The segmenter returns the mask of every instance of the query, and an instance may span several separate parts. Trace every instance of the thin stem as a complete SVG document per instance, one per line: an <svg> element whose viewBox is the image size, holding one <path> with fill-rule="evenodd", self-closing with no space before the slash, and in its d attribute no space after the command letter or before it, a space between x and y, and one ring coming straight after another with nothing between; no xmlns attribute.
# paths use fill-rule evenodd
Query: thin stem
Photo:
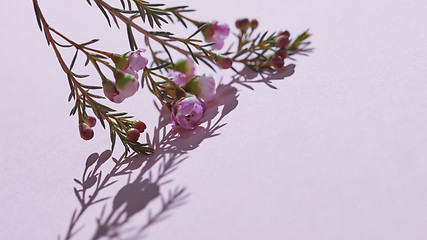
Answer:
<svg viewBox="0 0 427 240"><path fill-rule="evenodd" d="M96 2L100 5L105 8L113 15L118 18L122 21L127 25L130 26L138 31L144 35L156 41L161 44L171 48L182 54L186 56L190 56L192 54L188 51L180 48L162 39L146 30L140 26L138 24L134 23L132 19L125 16L119 12L114 9L116 8L114 8L102 0L93 0ZM187 39L177 38L173 37L173 39L181 42L185 44L191 44L189 45L195 46L195 44L190 42L186 43ZM203 54L196 53L198 57L200 57L204 58L209 59L208 57ZM166 37L172 39L171 35Z"/></svg>

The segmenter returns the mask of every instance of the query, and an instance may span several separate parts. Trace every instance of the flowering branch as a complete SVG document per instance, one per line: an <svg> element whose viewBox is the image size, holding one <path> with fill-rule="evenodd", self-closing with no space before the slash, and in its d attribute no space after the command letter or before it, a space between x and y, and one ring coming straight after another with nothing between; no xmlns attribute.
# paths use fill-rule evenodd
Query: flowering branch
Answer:
<svg viewBox="0 0 427 240"><path fill-rule="evenodd" d="M104 60L107 56L112 57L113 54L87 47L89 45L98 41L97 39L81 44L77 44L49 26L38 6L37 0L33 0L34 6L41 31L44 31L48 45L51 45L62 68L68 77L70 88L70 94L68 100L75 99L75 104L69 115L74 115L78 113L79 128L80 134L83 139L88 140L92 138L94 134L92 128L96 121L94 117L88 116L86 108L91 108L96 116L100 121L104 129L105 127L104 119L109 125L112 144L112 149L114 149L116 135L121 140L126 149L126 153L129 152L130 148L136 152L141 153L148 154L152 153L152 149L145 144L138 143L137 140L129 138L124 131L129 132L132 128L136 126L143 132L146 125L139 121L130 121L132 117L127 115L127 113L118 113L113 109L102 104L95 100L95 98L101 99L105 99L105 97L91 93L90 90L102 89L103 87L87 85L81 83L76 79L88 77L88 75L79 75L73 72L72 70L79 52L85 54L87 58L87 62L91 62L98 72L104 84L108 84L108 80L100 69L99 62L115 72L119 71ZM74 47L76 51L69 68L60 54L59 47ZM52 34L53 33L60 37L72 45L63 45L58 43L54 38Z"/></svg>
<svg viewBox="0 0 427 240"><path fill-rule="evenodd" d="M110 27L112 20L119 29L120 23L125 24L131 51L121 54L112 53L91 47L98 39L79 44L49 26L40 9L37 0L33 0L36 15L40 30L44 32L48 45L51 45L63 71L67 75L70 87L69 101L74 100L75 104L69 115L77 115L81 137L87 141L95 136L92 128L98 119L104 129L108 123L113 150L117 137L122 143L126 154L132 150L138 153L150 154L154 151L146 144L138 143L139 135L147 128L143 122L132 120L132 116L117 111L98 101L106 98L117 104L134 95L139 88L139 71L142 71L141 86L145 87L171 112L173 125L192 130L199 125L206 106L215 94L215 78L209 74L195 75L195 65L204 63L214 71L221 69L231 69L238 73L234 64L240 64L258 73L278 72L283 70L285 59L297 54L305 55L311 51L307 39L312 35L306 31L291 40L289 31L255 33L258 26L258 20L239 19L236 21L237 35L237 48L232 51L233 43L224 53L219 53L225 44L225 40L230 33L228 24L220 24L216 21L208 22L192 19L185 14L194 11L185 6L167 7L163 4L152 3L140 0L120 0L121 8L115 7L102 0L86 0L89 5L95 4L105 16ZM85 66L91 63L100 78L102 85L87 85L78 80L89 76L76 74L73 70L79 52L86 57ZM161 31L153 31L153 28L161 28L163 24L173 24L178 23L186 28L193 27L195 31L187 37L180 37L171 32ZM60 52L61 48L74 48L75 54L70 65L67 65ZM146 49L138 47L138 38L133 31L141 34L152 60L150 64L148 59L143 56ZM185 59L175 59L170 51L183 55ZM114 76L115 82L109 79L105 69ZM91 109L96 117L88 116L87 108ZM103 89L103 96L94 92ZM66 44L59 43L56 38L66 42ZM142 24L136 23L141 18ZM161 50L156 50L156 44Z"/></svg>

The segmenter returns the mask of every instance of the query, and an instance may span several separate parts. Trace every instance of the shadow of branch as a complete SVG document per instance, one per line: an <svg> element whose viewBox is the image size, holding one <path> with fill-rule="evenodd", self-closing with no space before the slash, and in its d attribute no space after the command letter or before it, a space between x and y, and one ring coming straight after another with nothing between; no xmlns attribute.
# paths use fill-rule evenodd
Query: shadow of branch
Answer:
<svg viewBox="0 0 427 240"><path fill-rule="evenodd" d="M207 103L207 107L200 126L193 130L187 130L170 126L170 113L166 108L161 108L154 103L159 112L159 116L157 124L152 135L146 134L147 143L156 151L150 156L133 153L126 158L123 153L119 158L115 159L109 149L100 154L94 153L87 158L81 179L74 179L78 186L73 189L80 206L74 212L64 239L72 239L84 225L78 228L75 227L88 208L98 203L104 202L103 208L99 216L96 220L96 229L92 239L98 239L106 237L110 239L123 239L123 235L127 234L129 239L138 239L151 226L167 217L169 211L184 204L189 194L184 186L175 186L166 191L161 191L165 186L174 182L169 176L178 169L178 165L188 158L189 152L199 147L204 140L221 135L220 131L226 124L223 119L238 106L238 89L234 86L239 85L255 90L251 85L262 83L272 88L277 89L273 84L275 80L281 80L292 75L296 66L292 64L287 66L281 71L269 74L263 74L255 73L248 69L243 69L240 73L235 75L228 84L219 84L216 90L216 95L213 101ZM133 227L130 234L128 226L132 217L144 211L150 203L158 198L162 206L154 213L148 210L146 223ZM101 191L116 183L118 178L127 177L127 183L112 197L100 197ZM108 171L103 172L103 165L111 158L114 164ZM109 204L104 201L114 198ZM157 172L152 168L157 165Z"/></svg>

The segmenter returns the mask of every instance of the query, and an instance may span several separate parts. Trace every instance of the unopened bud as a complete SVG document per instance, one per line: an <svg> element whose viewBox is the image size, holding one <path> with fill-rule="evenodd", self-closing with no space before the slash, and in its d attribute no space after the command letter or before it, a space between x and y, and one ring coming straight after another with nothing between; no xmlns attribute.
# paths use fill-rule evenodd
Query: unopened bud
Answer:
<svg viewBox="0 0 427 240"><path fill-rule="evenodd" d="M288 53L286 49L285 48L281 48L275 52L275 56L278 56L282 58L283 59L287 58L288 57Z"/></svg>
<svg viewBox="0 0 427 240"><path fill-rule="evenodd" d="M286 48L289 44L289 37L287 37L283 35L279 35L278 39L277 37L277 42L276 46L280 48Z"/></svg>
<svg viewBox="0 0 427 240"><path fill-rule="evenodd" d="M279 32L280 37L281 36L285 36L283 37L289 38L290 36L289 30L288 32L287 30L283 32Z"/></svg>
<svg viewBox="0 0 427 240"><path fill-rule="evenodd" d="M79 124L79 131L81 138L85 140L89 140L93 138L94 134L94 132L90 126L84 122Z"/></svg>
<svg viewBox="0 0 427 240"><path fill-rule="evenodd" d="M89 127L94 127L96 124L96 118L92 116L88 116L84 121L85 123L89 125Z"/></svg>
<svg viewBox="0 0 427 240"><path fill-rule="evenodd" d="M146 124L145 123L141 121L137 121L136 123L135 121L134 128L136 129L141 133L145 131L146 127Z"/></svg>
<svg viewBox="0 0 427 240"><path fill-rule="evenodd" d="M233 60L229 57L227 56L220 56L216 61L218 67L222 69L228 69L232 67Z"/></svg>
<svg viewBox="0 0 427 240"><path fill-rule="evenodd" d="M242 19L240 19L236 20L235 24L237 28L243 31L245 31L249 28L250 24L249 20L246 18Z"/></svg>
<svg viewBox="0 0 427 240"><path fill-rule="evenodd" d="M124 69L128 67L128 63L130 52L120 55L121 54L111 54L110 57L115 64L118 69Z"/></svg>
<svg viewBox="0 0 427 240"><path fill-rule="evenodd" d="M282 68L283 68L284 64L284 60L280 57L276 56L277 57L273 57L270 61L272 66L277 70L278 70Z"/></svg>
<svg viewBox="0 0 427 240"><path fill-rule="evenodd" d="M138 141L140 134L140 133L137 129L133 128L131 128L127 131L126 136L129 140L134 142Z"/></svg>
<svg viewBox="0 0 427 240"><path fill-rule="evenodd" d="M252 29L256 29L258 27L258 23L257 19L252 19L251 23L250 24L250 25Z"/></svg>

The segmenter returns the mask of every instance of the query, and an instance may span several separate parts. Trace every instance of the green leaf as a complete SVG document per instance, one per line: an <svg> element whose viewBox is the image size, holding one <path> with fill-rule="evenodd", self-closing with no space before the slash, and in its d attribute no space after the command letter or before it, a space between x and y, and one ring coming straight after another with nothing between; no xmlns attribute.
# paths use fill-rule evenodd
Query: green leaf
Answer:
<svg viewBox="0 0 427 240"><path fill-rule="evenodd" d="M80 83L80 86L87 89L95 89L93 90L97 89L101 89L104 87L99 86L95 86L87 85Z"/></svg>
<svg viewBox="0 0 427 240"><path fill-rule="evenodd" d="M85 117L87 116L86 109L86 98L83 94L82 110L84 118Z"/></svg>
<svg viewBox="0 0 427 240"><path fill-rule="evenodd" d="M104 8L96 1L95 2L95 3L104 15L107 20L108 23L111 28L111 23L108 15Z"/></svg>
<svg viewBox="0 0 427 240"><path fill-rule="evenodd" d="M97 42L101 39L93 39L89 41L82 44L80 45L83 46L84 46L92 44Z"/></svg>
<svg viewBox="0 0 427 240"><path fill-rule="evenodd" d="M182 5L183 6L178 6L166 8L165 10L168 11L180 9L184 9L189 7L188 6Z"/></svg>
<svg viewBox="0 0 427 240"><path fill-rule="evenodd" d="M44 31L42 29L42 26L40 18L40 10L38 6L36 1L33 1L34 10L36 15L36 18L40 31Z"/></svg>
<svg viewBox="0 0 427 240"><path fill-rule="evenodd" d="M93 107L93 111L95 115L99 120L103 128L105 129L105 126L104 119L98 109L94 108Z"/></svg>
<svg viewBox="0 0 427 240"><path fill-rule="evenodd" d="M141 16L143 22L145 22L146 13L143 7L141 7L135 0L135 2L140 13L140 17Z"/></svg>
<svg viewBox="0 0 427 240"><path fill-rule="evenodd" d="M110 117L113 117L124 116L128 113L123 112L120 112L116 113L107 113L106 115Z"/></svg>
<svg viewBox="0 0 427 240"><path fill-rule="evenodd" d="M214 45L215 44L217 43L214 42L210 42L212 43L209 43L199 46L203 48Z"/></svg>
<svg viewBox="0 0 427 240"><path fill-rule="evenodd" d="M191 49L189 45L186 45L189 51L192 56L192 57L197 64L199 64L199 63L196 57Z"/></svg>
<svg viewBox="0 0 427 240"><path fill-rule="evenodd" d="M127 33L130 47L133 52L137 47L135 46L135 42L132 32L131 26L129 25L127 25Z"/></svg>
<svg viewBox="0 0 427 240"><path fill-rule="evenodd" d="M110 124L110 137L112 145L111 150L112 151L114 150L116 139L116 132L115 132L113 127L111 126L114 124Z"/></svg>
<svg viewBox="0 0 427 240"><path fill-rule="evenodd" d="M173 13L179 22L181 22L182 25L186 28L187 28L187 26L183 18L176 13L174 11Z"/></svg>
<svg viewBox="0 0 427 240"><path fill-rule="evenodd" d="M209 63L205 60L203 58L199 58L200 60L215 72L216 72L215 68Z"/></svg>
<svg viewBox="0 0 427 240"><path fill-rule="evenodd" d="M70 89L70 96L72 96L72 98L75 98L75 89L71 79L71 77L72 76L68 75L68 81ZM69 101L72 99L69 97L68 100Z"/></svg>
<svg viewBox="0 0 427 240"><path fill-rule="evenodd" d="M163 36L165 35L169 36L174 35L174 34L170 32L160 31L151 31L148 33L155 35Z"/></svg>
<svg viewBox="0 0 427 240"><path fill-rule="evenodd" d="M71 116L75 114L77 110L77 105L75 105L70 112L69 116Z"/></svg>
<svg viewBox="0 0 427 240"><path fill-rule="evenodd" d="M148 70L152 71L161 69L166 67L171 64L168 62L165 63L154 68L151 68Z"/></svg>
<svg viewBox="0 0 427 240"><path fill-rule="evenodd" d="M267 30L261 37L258 43L259 44L263 41L268 32Z"/></svg>
<svg viewBox="0 0 427 240"><path fill-rule="evenodd" d="M170 60L170 65L171 63L173 67L174 65L173 60L170 53L167 48L163 43L162 46L167 54Z"/></svg>
<svg viewBox="0 0 427 240"><path fill-rule="evenodd" d="M59 43L55 40L53 40L55 43L57 45L64 48L69 48L74 46L72 45L67 45Z"/></svg>
<svg viewBox="0 0 427 240"><path fill-rule="evenodd" d="M114 22L116 25L119 30L120 28L120 27L117 20L116 16L114 15L110 12L111 17L112 17Z"/></svg>
<svg viewBox="0 0 427 240"><path fill-rule="evenodd" d="M74 56L70 65L70 69L69 67L70 71L71 71L75 63L78 53L78 49L77 49Z"/></svg>
<svg viewBox="0 0 427 240"><path fill-rule="evenodd" d="M207 25L206 23L204 24L197 29L194 33L190 35L187 39L190 39L205 28Z"/></svg>
<svg viewBox="0 0 427 240"><path fill-rule="evenodd" d="M204 48L200 48L200 49L208 59L212 59L211 58L210 56Z"/></svg>
<svg viewBox="0 0 427 240"><path fill-rule="evenodd" d="M311 36L312 35L307 32L310 30L306 30L306 31L299 35L288 48L288 50L293 50L297 49L299 45L303 43L303 41L307 39L307 38Z"/></svg>
<svg viewBox="0 0 427 240"><path fill-rule="evenodd" d="M101 99L105 99L105 97L103 96L96 95L91 93L87 91L87 93L90 97L95 98Z"/></svg>
<svg viewBox="0 0 427 240"><path fill-rule="evenodd" d="M129 10L132 11L132 5L130 0L127 0Z"/></svg>
<svg viewBox="0 0 427 240"><path fill-rule="evenodd" d="M72 71L73 76L79 78L86 78L90 76L91 75L80 75L73 72Z"/></svg>
<svg viewBox="0 0 427 240"><path fill-rule="evenodd" d="M147 18L149 22L150 27L153 28L154 26L153 18L151 13L147 11L146 14L147 14Z"/></svg>

